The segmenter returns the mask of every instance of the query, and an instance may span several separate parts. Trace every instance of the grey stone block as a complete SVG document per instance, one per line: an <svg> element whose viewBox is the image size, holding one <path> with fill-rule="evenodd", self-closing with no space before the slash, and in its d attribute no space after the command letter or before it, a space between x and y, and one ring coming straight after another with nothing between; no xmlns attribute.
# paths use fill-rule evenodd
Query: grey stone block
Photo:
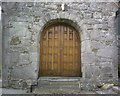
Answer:
<svg viewBox="0 0 120 96"><path fill-rule="evenodd" d="M93 13L93 18L101 19L102 17L102 13L98 12L94 12L96 13Z"/></svg>
<svg viewBox="0 0 120 96"><path fill-rule="evenodd" d="M102 49L99 49L97 55L102 57L106 57L115 58L113 57L117 55L114 54L117 54L116 48L114 47L106 47Z"/></svg>
<svg viewBox="0 0 120 96"><path fill-rule="evenodd" d="M90 64L94 62L95 60L95 54L89 53L84 53L81 58L82 58L83 61L81 62L85 63Z"/></svg>
<svg viewBox="0 0 120 96"><path fill-rule="evenodd" d="M104 67L104 69L103 67L101 71L104 73L110 73L112 69L110 68L112 67Z"/></svg>
<svg viewBox="0 0 120 96"><path fill-rule="evenodd" d="M112 89L113 91L119 94L120 92L120 87L118 86L113 86Z"/></svg>

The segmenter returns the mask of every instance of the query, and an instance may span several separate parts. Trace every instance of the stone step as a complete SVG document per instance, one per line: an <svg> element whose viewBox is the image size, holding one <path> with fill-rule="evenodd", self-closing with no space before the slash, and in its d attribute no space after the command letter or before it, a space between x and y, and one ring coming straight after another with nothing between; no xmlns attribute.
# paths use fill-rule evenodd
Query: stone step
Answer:
<svg viewBox="0 0 120 96"><path fill-rule="evenodd" d="M120 93L120 87L116 86L113 86L112 89L114 92L119 93Z"/></svg>
<svg viewBox="0 0 120 96"><path fill-rule="evenodd" d="M74 96L74 94L78 94L78 95L79 96L81 96L79 94L92 94L96 94L96 92L90 91L84 91L80 89L76 88L78 89L72 88L42 88L38 87L40 88L36 87L33 91L34 94L50 94L55 95L56 94L72 94ZM61 96L63 95L59 95Z"/></svg>
<svg viewBox="0 0 120 96"><path fill-rule="evenodd" d="M40 77L38 81L80 81L80 77Z"/></svg>
<svg viewBox="0 0 120 96"><path fill-rule="evenodd" d="M57 87L55 88L64 87L68 88L66 87L70 88L69 87L79 88L80 87L80 83L78 82L72 82L62 81L64 82L59 81L55 82L57 81L39 81L38 86L39 87Z"/></svg>
<svg viewBox="0 0 120 96"><path fill-rule="evenodd" d="M33 91L33 93L42 94L54 94L55 93L60 94L60 93L64 94L68 93L66 94L70 94L75 93L73 94L78 93L82 92L81 91L81 89L77 88L72 88L74 87L70 88L71 87L67 88L59 87L61 88L56 87L58 88L54 87L36 87Z"/></svg>
<svg viewBox="0 0 120 96"><path fill-rule="evenodd" d="M72 81L71 82L67 81L40 81L39 80L38 85L43 85L41 84L48 85L46 84L50 85L54 85L52 84L57 85L79 85L80 82L76 82Z"/></svg>
<svg viewBox="0 0 120 96"><path fill-rule="evenodd" d="M65 90L63 89L67 90L65 89L69 90L73 89L74 90L82 90L80 88L76 87L54 87L48 86L50 87L37 87L34 89L38 88L36 89L51 89L56 90L60 89L60 90L62 89Z"/></svg>
<svg viewBox="0 0 120 96"><path fill-rule="evenodd" d="M58 78L54 77L56 78L52 78L46 77L48 78L41 77L43 78L39 78L38 82L38 86L37 86L34 88L33 88L32 92L36 94L97 94L94 92L87 92L85 91L84 93L82 89L81 91L80 83L81 85L80 81L80 78L73 78L75 77L71 78L66 77L65 79L65 77L61 78L62 77Z"/></svg>
<svg viewBox="0 0 120 96"><path fill-rule="evenodd" d="M58 88L62 87L63 89L64 87L67 88L68 87L69 88L73 87L74 88L79 88L80 87L80 83L78 79L68 79L68 80L64 78L65 79L57 78L49 78L45 79L47 78L42 79L44 78L38 80L38 87L42 87L46 88L44 87L52 88L50 87Z"/></svg>

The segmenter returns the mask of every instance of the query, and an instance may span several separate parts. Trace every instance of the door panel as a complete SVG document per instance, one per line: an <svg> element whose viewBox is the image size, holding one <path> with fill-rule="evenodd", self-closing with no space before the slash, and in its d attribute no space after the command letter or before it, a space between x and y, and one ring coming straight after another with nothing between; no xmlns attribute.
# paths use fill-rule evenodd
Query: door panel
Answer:
<svg viewBox="0 0 120 96"><path fill-rule="evenodd" d="M81 76L81 71L80 58L81 60L80 53L80 39L79 35L74 28L65 24L55 24L57 25L48 26L50 27L46 28L42 35L41 42L40 47L41 45L40 60L41 60L40 65L40 71L39 76L68 76L66 77L75 76Z"/></svg>

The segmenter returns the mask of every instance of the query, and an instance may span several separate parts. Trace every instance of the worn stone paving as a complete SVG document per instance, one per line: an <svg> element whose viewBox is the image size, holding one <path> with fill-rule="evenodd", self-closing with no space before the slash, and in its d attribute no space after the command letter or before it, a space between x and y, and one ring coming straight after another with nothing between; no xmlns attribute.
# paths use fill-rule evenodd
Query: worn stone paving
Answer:
<svg viewBox="0 0 120 96"><path fill-rule="evenodd" d="M66 90L52 89L40 89L35 92L31 93L27 93L26 90L22 90L12 89L7 89L3 88L2 90L0 87L0 92L2 92L2 94L97 94L95 92L89 91L81 91L77 92L73 90L69 90L65 89Z"/></svg>
<svg viewBox="0 0 120 96"><path fill-rule="evenodd" d="M14 89L10 88L10 89L5 88L1 88L1 85L0 88L0 93L3 94L119 94L120 92L120 88L119 86L115 86L111 84L105 84L103 87L95 89L90 91L82 89L78 86L79 84L77 82L73 81L73 78L71 81L67 82L65 80L57 82L59 81L57 80L49 81L52 79L47 79L49 80L45 81L41 79L42 80L39 80L38 86L36 86L32 87L32 92L29 91L31 90L26 90ZM2 82L1 83L2 85Z"/></svg>
<svg viewBox="0 0 120 96"><path fill-rule="evenodd" d="M32 93L30 93L25 90L12 89L0 88L0 95L3 94L119 94L119 93L112 90L113 89L101 90L101 89L93 91L78 90L74 89L55 89L43 88L39 88L35 90L34 89ZM120 88L119 89L120 91Z"/></svg>
<svg viewBox="0 0 120 96"><path fill-rule="evenodd" d="M71 89L67 88L68 89L62 88L57 88L59 89L53 88L54 89L44 88L39 88L35 90L34 89L33 93L42 94L97 94L95 92L91 91L82 91L79 89L80 90L77 89L73 89L75 88Z"/></svg>
<svg viewBox="0 0 120 96"><path fill-rule="evenodd" d="M27 94L26 91L26 90L13 89L0 88L0 90L2 93L3 94Z"/></svg>
<svg viewBox="0 0 120 96"><path fill-rule="evenodd" d="M93 91L86 91L84 90L80 91L82 90L77 91L73 89L69 90L71 89L63 89L65 90L59 89L43 89L45 88L38 89L35 91L32 92L34 93L27 93L26 90L11 89L2 88L4 89L0 88L0 94L119 94L110 89L109 90L105 90Z"/></svg>

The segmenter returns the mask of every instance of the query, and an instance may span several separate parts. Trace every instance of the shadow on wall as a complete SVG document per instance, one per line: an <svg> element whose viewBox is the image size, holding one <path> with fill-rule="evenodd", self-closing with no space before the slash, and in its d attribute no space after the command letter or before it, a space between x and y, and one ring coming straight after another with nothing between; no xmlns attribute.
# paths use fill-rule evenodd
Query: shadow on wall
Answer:
<svg viewBox="0 0 120 96"><path fill-rule="evenodd" d="M1 16L1 4L0 6L0 77L1 79L1 75L2 65L2 29Z"/></svg>
<svg viewBox="0 0 120 96"><path fill-rule="evenodd" d="M116 15L118 19L118 27L117 25L118 31L118 75L120 79L120 7L116 13Z"/></svg>

